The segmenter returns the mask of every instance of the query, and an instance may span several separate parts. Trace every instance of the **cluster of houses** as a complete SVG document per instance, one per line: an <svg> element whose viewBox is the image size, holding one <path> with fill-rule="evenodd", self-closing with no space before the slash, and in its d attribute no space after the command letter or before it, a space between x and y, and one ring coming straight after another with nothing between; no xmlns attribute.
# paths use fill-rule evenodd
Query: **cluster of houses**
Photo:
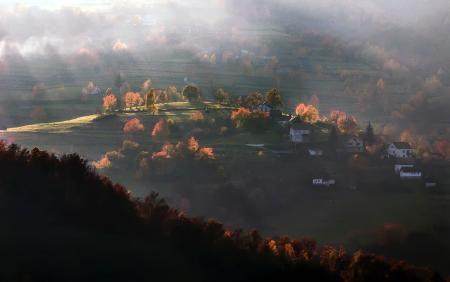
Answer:
<svg viewBox="0 0 450 282"><path fill-rule="evenodd" d="M417 180L422 178L422 171L417 167L413 149L409 143L405 142L394 142L387 145L385 149L384 158L394 160L394 172L403 180ZM278 123L285 128L289 128L289 138L296 148L300 144L304 144L308 145L307 151L310 157L320 157L324 155L323 149L314 147L313 137L313 133L315 126L301 121L298 117L284 116L280 112L276 112ZM337 149L337 153L352 154L359 154L365 152L365 145L364 140L356 136L351 136L341 141ZM318 186L330 186L335 184L334 179L313 179L313 185ZM254 108L253 111L269 112L273 117L274 109L269 105L265 103Z"/></svg>

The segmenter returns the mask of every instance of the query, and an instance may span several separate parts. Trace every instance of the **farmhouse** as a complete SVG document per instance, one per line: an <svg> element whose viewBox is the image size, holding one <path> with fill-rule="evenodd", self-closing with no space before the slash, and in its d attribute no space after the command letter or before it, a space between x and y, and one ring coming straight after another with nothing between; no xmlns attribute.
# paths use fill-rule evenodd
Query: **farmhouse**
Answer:
<svg viewBox="0 0 450 282"><path fill-rule="evenodd" d="M345 152L350 153L360 153L364 152L364 141L357 137L350 137L344 144L344 148Z"/></svg>
<svg viewBox="0 0 450 282"><path fill-rule="evenodd" d="M335 180L333 179L313 178L312 181L313 186L316 186L329 187L336 184Z"/></svg>
<svg viewBox="0 0 450 282"><path fill-rule="evenodd" d="M409 143L405 142L394 142L390 144L389 144L387 148L386 153L388 158L412 158L413 156L413 150Z"/></svg>
<svg viewBox="0 0 450 282"><path fill-rule="evenodd" d="M322 149L312 148L308 148L308 152L310 156L317 157L323 156L323 151Z"/></svg>
<svg viewBox="0 0 450 282"><path fill-rule="evenodd" d="M252 108L252 111L255 112L260 112L271 113L271 112L273 109L273 107L267 103L265 102L264 102Z"/></svg>
<svg viewBox="0 0 450 282"><path fill-rule="evenodd" d="M312 129L310 125L303 123L296 123L290 126L290 138L291 142L296 143L309 143L311 139L311 135Z"/></svg>

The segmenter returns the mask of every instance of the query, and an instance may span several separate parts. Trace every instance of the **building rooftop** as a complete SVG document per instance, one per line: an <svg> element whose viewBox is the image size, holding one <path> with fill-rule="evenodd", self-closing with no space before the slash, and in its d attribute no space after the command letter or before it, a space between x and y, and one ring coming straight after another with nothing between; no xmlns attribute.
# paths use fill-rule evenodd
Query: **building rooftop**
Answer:
<svg viewBox="0 0 450 282"><path fill-rule="evenodd" d="M393 142L394 146L398 149L412 149L411 145L407 142Z"/></svg>

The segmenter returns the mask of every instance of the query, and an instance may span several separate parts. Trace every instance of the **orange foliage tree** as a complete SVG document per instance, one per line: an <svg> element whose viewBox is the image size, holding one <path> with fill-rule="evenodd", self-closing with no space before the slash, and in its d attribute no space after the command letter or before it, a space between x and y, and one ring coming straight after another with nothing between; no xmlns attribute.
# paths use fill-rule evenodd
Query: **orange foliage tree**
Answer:
<svg viewBox="0 0 450 282"><path fill-rule="evenodd" d="M111 167L112 165L111 161L110 161L108 156L106 155L104 155L99 161L95 161L93 162L93 166L97 169L107 169Z"/></svg>
<svg viewBox="0 0 450 282"><path fill-rule="evenodd" d="M163 145L160 151L152 154L152 159L168 159L172 158L187 159L206 160L215 158L214 153L212 148L206 147L201 147L198 140L193 137L191 137L186 140L178 142L175 146L169 143Z"/></svg>
<svg viewBox="0 0 450 282"><path fill-rule="evenodd" d="M114 110L117 106L117 99L115 95L113 94L109 94L103 97L103 106L104 110L108 112Z"/></svg>
<svg viewBox="0 0 450 282"><path fill-rule="evenodd" d="M155 125L152 131L152 136L157 138L164 139L168 137L170 133L169 125L168 124L164 119L160 119Z"/></svg>
<svg viewBox="0 0 450 282"><path fill-rule="evenodd" d="M176 151L175 150L175 146L169 143L166 144L165 143L159 152L154 152L152 155L152 159L169 159L173 157L174 157Z"/></svg>
<svg viewBox="0 0 450 282"><path fill-rule="evenodd" d="M138 118L134 118L126 122L123 129L124 133L134 133L138 132L143 131L145 130L144 126Z"/></svg>
<svg viewBox="0 0 450 282"><path fill-rule="evenodd" d="M131 108L143 105L144 101L141 96L140 93L134 92L128 92L124 95L123 99L123 103L124 101L125 108Z"/></svg>
<svg viewBox="0 0 450 282"><path fill-rule="evenodd" d="M213 150L213 148L207 147L203 147L198 150L196 155L196 159L201 160L209 159L213 159L215 158Z"/></svg>
<svg viewBox="0 0 450 282"><path fill-rule="evenodd" d="M250 112L249 109L242 107L237 110L236 110L231 113L231 118L233 122L235 122L237 128L239 128L243 127L245 119L249 117L250 116Z"/></svg>
<svg viewBox="0 0 450 282"><path fill-rule="evenodd" d="M344 133L349 134L355 133L358 127L357 122L355 117L344 112L335 110L330 112L329 119L334 123L335 123L340 132Z"/></svg>
<svg viewBox="0 0 450 282"><path fill-rule="evenodd" d="M191 120L197 122L205 121L204 120L204 116L202 112L201 111L197 111L191 115Z"/></svg>
<svg viewBox="0 0 450 282"><path fill-rule="evenodd" d="M320 115L318 109L312 105L307 105L303 103L302 103L297 106L295 111L297 115L301 117L303 121L307 122L308 123L313 123L317 122L320 118Z"/></svg>
<svg viewBox="0 0 450 282"><path fill-rule="evenodd" d="M438 140L440 141L436 141L433 145L433 148L434 152L438 154L442 157L446 159L450 159L450 142L449 142L446 140Z"/></svg>

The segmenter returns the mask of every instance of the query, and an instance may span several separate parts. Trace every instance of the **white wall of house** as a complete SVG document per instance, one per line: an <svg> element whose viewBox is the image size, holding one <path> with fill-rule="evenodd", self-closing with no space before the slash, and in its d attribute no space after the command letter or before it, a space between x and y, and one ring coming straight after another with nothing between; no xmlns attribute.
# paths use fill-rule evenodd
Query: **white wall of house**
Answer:
<svg viewBox="0 0 450 282"><path fill-rule="evenodd" d="M408 158L412 157L413 151L412 149L401 149L397 148L394 144L390 144L387 149L387 153L390 157L401 158Z"/></svg>
<svg viewBox="0 0 450 282"><path fill-rule="evenodd" d="M405 168L412 168L415 166L412 164L395 164L394 169L395 173L398 174L399 174L402 169Z"/></svg>
<svg viewBox="0 0 450 282"><path fill-rule="evenodd" d="M298 130L291 128L290 131L290 138L292 142L297 143L306 143L310 135L310 131L308 130Z"/></svg>
<svg viewBox="0 0 450 282"><path fill-rule="evenodd" d="M400 178L403 179L420 179L422 177L422 173L419 171L408 172L400 171Z"/></svg>

